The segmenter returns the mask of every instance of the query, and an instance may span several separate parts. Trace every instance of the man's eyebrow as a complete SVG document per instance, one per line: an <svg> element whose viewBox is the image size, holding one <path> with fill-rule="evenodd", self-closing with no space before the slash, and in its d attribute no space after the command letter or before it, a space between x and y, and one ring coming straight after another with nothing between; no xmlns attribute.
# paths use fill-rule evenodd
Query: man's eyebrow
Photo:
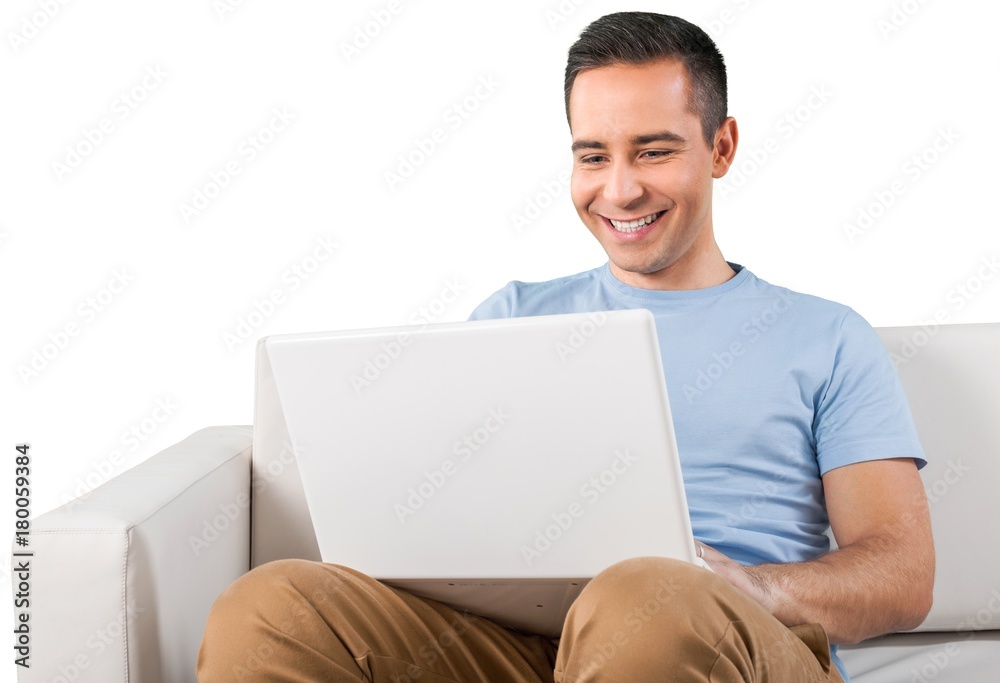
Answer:
<svg viewBox="0 0 1000 683"><path fill-rule="evenodd" d="M571 148L571 152L576 152L582 149L593 149L602 150L606 149L606 145L602 142L586 140L573 141Z"/></svg>
<svg viewBox="0 0 1000 683"><path fill-rule="evenodd" d="M638 146L654 142L681 143L686 143L687 139L678 134L668 130L662 131L650 134L635 136L630 139L631 144Z"/></svg>
<svg viewBox="0 0 1000 683"><path fill-rule="evenodd" d="M658 132L634 136L629 139L630 144L634 146L639 146L655 142L662 142L679 144L683 144L687 142L686 138L678 134L668 130L664 130ZM576 152L583 149L590 149L603 150L607 149L607 145L603 142L592 140L579 140L574 142L571 147L571 151Z"/></svg>

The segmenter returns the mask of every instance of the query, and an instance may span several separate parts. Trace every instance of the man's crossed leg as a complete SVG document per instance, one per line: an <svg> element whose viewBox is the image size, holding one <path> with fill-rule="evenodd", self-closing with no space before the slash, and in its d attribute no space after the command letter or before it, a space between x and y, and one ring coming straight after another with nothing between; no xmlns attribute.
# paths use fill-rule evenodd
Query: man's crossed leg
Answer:
<svg viewBox="0 0 1000 683"><path fill-rule="evenodd" d="M220 596L210 612L198 661L198 679L203 683L219 681L266 681L274 683L301 683L321 681L367 681L391 683L554 682L558 683L670 681L840 683L841 678L831 663L826 634L818 624L786 628L761 606L712 572L683 562L661 558L637 558L618 563L594 577L572 606L558 641L512 631L485 620L384 585L350 568L302 560L286 560L264 564L240 578Z"/></svg>

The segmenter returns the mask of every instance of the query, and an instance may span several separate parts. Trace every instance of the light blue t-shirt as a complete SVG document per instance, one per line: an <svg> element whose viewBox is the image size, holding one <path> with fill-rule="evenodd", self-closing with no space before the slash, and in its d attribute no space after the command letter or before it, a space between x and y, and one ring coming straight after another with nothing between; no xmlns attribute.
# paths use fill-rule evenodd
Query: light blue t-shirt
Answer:
<svg viewBox="0 0 1000 683"><path fill-rule="evenodd" d="M920 468L926 464L903 390L887 353L871 326L852 308L769 284L738 264L730 264L737 274L725 283L701 290L673 291L639 289L618 281L606 265L582 273L541 283L511 282L474 309L470 320L640 308L651 310L655 319L694 535L740 563L749 564L805 561L829 551L828 523L821 478L829 470L861 461L912 456ZM847 675L833 647L834 660L846 682Z"/></svg>

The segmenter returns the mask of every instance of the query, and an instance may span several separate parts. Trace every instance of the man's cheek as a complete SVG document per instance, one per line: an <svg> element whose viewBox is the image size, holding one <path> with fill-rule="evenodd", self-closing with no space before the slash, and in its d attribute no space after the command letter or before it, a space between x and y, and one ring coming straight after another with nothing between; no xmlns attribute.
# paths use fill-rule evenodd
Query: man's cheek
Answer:
<svg viewBox="0 0 1000 683"><path fill-rule="evenodd" d="M593 179L588 179L582 178L578 172L574 171L570 179L570 196L574 206L581 215L587 212L590 205L596 197L596 188Z"/></svg>

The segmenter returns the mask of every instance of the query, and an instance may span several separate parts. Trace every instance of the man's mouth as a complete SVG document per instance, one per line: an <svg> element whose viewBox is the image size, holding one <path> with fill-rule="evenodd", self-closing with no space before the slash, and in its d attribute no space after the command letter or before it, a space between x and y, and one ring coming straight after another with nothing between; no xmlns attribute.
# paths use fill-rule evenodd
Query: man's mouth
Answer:
<svg viewBox="0 0 1000 683"><path fill-rule="evenodd" d="M607 218L614 229L623 233L630 233L638 231L657 220L665 212L661 211L633 220L623 221Z"/></svg>

